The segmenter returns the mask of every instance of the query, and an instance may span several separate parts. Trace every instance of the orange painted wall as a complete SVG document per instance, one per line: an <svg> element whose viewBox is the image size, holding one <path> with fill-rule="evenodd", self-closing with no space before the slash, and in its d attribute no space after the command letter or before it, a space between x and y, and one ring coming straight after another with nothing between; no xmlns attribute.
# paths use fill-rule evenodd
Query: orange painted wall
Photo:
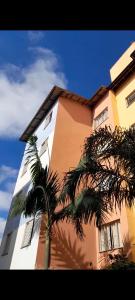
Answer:
<svg viewBox="0 0 135 300"><path fill-rule="evenodd" d="M85 138L90 135L91 131L91 113L88 107L74 101L65 98L59 98L58 111L55 130L52 152L51 160L50 165L52 170L58 171L61 181L65 173L65 172L72 168L76 167L80 159L82 152ZM96 265L96 240L95 227L92 225L84 225L85 237L84 241L80 241L77 237L72 224L68 224L65 222L63 222L53 228L54 232L51 244L51 259L50 268L53 269L81 269L90 268L90 263L92 260L95 268ZM37 268L42 268L44 259L44 242L40 235L37 257L37 261L36 264Z"/></svg>
<svg viewBox="0 0 135 300"><path fill-rule="evenodd" d="M80 158L83 148L85 138L90 135L91 131L91 122L92 122L90 109L84 105L68 99L64 98L59 98L59 102L57 118L54 136L54 140L53 144L51 160L50 164L53 170L59 170L60 176L63 178L64 173L70 169L68 168L75 168L78 162L79 162Z"/></svg>
<svg viewBox="0 0 135 300"><path fill-rule="evenodd" d="M91 113L89 109L85 106L67 99L62 99L62 97L59 101L59 107L56 128L54 139L53 150L51 160L51 166L53 170L59 170L60 175L62 180L65 172L72 168L76 167L80 159L82 152L85 138L90 135L91 131ZM88 268L91 266L89 264L92 260L94 265L96 262L96 258L95 254L96 246L95 231L95 227L91 225L84 225L85 236L86 234L84 241L80 241L77 237L72 224L68 224L65 222L61 222L58 227L55 227L55 236L52 241L51 256L51 268L70 268L75 269L84 268ZM58 238L61 236L62 234L62 238Z"/></svg>

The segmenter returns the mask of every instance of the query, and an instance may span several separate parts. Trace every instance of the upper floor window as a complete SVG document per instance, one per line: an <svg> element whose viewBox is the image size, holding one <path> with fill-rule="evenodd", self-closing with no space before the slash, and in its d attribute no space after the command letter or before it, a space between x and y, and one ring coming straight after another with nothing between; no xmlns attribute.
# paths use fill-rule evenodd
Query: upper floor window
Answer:
<svg viewBox="0 0 135 300"><path fill-rule="evenodd" d="M135 90L126 97L127 107L132 104L135 100Z"/></svg>
<svg viewBox="0 0 135 300"><path fill-rule="evenodd" d="M23 176L27 171L28 166L29 162L27 159L24 164L21 176Z"/></svg>
<svg viewBox="0 0 135 300"><path fill-rule="evenodd" d="M44 130L46 128L51 121L52 117L52 112L50 112L46 118L45 121Z"/></svg>
<svg viewBox="0 0 135 300"><path fill-rule="evenodd" d="M99 233L99 246L100 252L105 251L116 249L122 247L122 243L120 231L120 222L119 220L107 225L103 225L101 228L101 231Z"/></svg>
<svg viewBox="0 0 135 300"><path fill-rule="evenodd" d="M1 255L7 255L9 251L11 241L12 233L13 232L11 232L7 234L5 243L3 251L3 254Z"/></svg>
<svg viewBox="0 0 135 300"><path fill-rule="evenodd" d="M48 145L48 138L42 143L41 147L39 156L40 154L40 156L45 152L46 152Z"/></svg>
<svg viewBox="0 0 135 300"><path fill-rule="evenodd" d="M94 129L95 129L103 123L108 117L108 108L105 108L94 120Z"/></svg>
<svg viewBox="0 0 135 300"><path fill-rule="evenodd" d="M135 129L135 124L134 122L131 126L131 128Z"/></svg>
<svg viewBox="0 0 135 300"><path fill-rule="evenodd" d="M24 234L21 248L29 246L31 242L33 225L34 219L30 220L30 221L26 223L25 231Z"/></svg>

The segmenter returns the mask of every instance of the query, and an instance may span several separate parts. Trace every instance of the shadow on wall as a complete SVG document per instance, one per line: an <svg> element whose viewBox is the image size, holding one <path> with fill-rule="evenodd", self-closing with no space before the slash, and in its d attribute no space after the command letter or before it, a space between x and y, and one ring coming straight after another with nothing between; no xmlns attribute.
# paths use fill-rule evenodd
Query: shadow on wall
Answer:
<svg viewBox="0 0 135 300"><path fill-rule="evenodd" d="M66 102L64 98L62 99L61 97L61 104L63 108L70 116L75 122L82 124L82 123L90 128L90 126L92 123L92 119L91 110L86 106L78 102L78 103L69 99L66 99Z"/></svg>
<svg viewBox="0 0 135 300"><path fill-rule="evenodd" d="M78 247L77 238L74 239L74 241L71 241L70 235L66 230L66 232L57 225L58 226L54 226L53 230L51 246L51 265L52 265L51 269L91 269L92 267L90 261L87 261L82 247Z"/></svg>

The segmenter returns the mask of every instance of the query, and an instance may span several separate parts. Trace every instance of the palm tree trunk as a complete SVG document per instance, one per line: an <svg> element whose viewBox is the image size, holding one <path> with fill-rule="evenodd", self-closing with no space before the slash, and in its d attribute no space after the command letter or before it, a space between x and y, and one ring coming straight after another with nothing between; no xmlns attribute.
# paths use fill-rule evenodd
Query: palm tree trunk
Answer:
<svg viewBox="0 0 135 300"><path fill-rule="evenodd" d="M46 232L45 239L45 269L48 269L50 264L50 240L51 242L50 235L50 229L49 222L47 222Z"/></svg>

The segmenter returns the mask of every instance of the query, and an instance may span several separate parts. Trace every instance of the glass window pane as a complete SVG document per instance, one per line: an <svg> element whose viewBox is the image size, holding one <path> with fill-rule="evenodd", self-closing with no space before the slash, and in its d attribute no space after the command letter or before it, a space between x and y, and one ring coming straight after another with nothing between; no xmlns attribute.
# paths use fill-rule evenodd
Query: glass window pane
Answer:
<svg viewBox="0 0 135 300"><path fill-rule="evenodd" d="M23 240L21 248L22 246L22 248L28 246L30 244L31 240L31 236L33 225L34 220L32 220L26 223L26 224Z"/></svg>
<svg viewBox="0 0 135 300"><path fill-rule="evenodd" d="M94 123L94 127L95 129L103 122L107 119L108 115L108 108L106 108L95 118Z"/></svg>
<svg viewBox="0 0 135 300"><path fill-rule="evenodd" d="M119 231L118 226L118 222L115 222L115 223L111 225L112 234L113 244L113 248L119 248L120 246Z"/></svg>
<svg viewBox="0 0 135 300"><path fill-rule="evenodd" d="M44 129L48 126L51 121L52 117L52 112L50 113L49 114L46 118L45 120L45 124Z"/></svg>
<svg viewBox="0 0 135 300"><path fill-rule="evenodd" d="M47 149L48 145L48 137L43 143L41 146L40 153L39 155L41 156Z"/></svg>

